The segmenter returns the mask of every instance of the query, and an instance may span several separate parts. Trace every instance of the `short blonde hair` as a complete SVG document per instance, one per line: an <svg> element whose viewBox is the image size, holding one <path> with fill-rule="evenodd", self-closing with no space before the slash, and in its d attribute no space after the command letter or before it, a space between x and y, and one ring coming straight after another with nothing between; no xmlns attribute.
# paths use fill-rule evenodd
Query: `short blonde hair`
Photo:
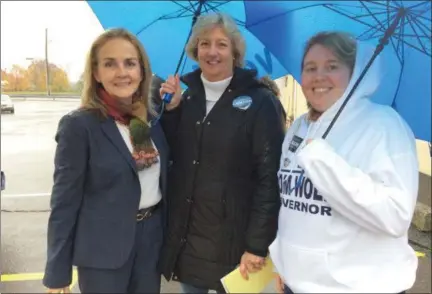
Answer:
<svg viewBox="0 0 432 294"><path fill-rule="evenodd" d="M81 100L81 107L87 109L96 110L105 117L107 117L107 110L105 106L98 95L97 91L101 84L95 79L94 74L97 69L98 63L97 59L100 48L109 41L115 39L122 39L130 42L136 49L139 55L139 60L141 69L142 79L138 89L134 97L136 102L141 102L145 108L143 120L147 122L147 111L154 115L156 112L153 104L149 96L150 87L152 78L152 73L148 56L144 48L136 36L124 29L116 28L104 32L93 42L88 53L85 66L85 70L83 76L83 88Z"/></svg>
<svg viewBox="0 0 432 294"><path fill-rule="evenodd" d="M244 62L246 47L245 41L238 27L233 18L226 14L218 13L212 13L214 14L203 15L198 18L196 23L193 28L191 36L186 46L186 51L189 57L195 61L197 61L198 49L198 42L200 37L208 32L215 27L223 29L224 31L231 41L233 49L234 66L240 67L244 67Z"/></svg>

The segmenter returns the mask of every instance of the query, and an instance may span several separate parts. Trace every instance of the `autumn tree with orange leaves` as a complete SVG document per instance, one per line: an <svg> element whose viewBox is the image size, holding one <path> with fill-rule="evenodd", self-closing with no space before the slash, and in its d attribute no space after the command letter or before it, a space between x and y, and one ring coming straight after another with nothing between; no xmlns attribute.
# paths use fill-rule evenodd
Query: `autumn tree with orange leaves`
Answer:
<svg viewBox="0 0 432 294"><path fill-rule="evenodd" d="M30 91L33 92L47 92L46 81L46 66L44 60L33 60L31 64L26 68L14 64L10 70L1 70L1 80L5 82L3 87L3 91L8 92ZM60 67L54 64L50 63L49 68L50 81L49 81L51 92L67 92L72 90L70 82L67 73Z"/></svg>

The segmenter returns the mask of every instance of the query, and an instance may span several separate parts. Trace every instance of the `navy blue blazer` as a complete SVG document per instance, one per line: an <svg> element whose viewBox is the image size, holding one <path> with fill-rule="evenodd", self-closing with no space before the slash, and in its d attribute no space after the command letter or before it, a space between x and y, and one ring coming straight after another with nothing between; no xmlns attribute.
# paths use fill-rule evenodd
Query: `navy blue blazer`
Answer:
<svg viewBox="0 0 432 294"><path fill-rule="evenodd" d="M87 110L76 110L61 118L56 136L57 146L55 157L54 183L51 198L51 212L48 224L47 262L43 282L47 288L60 288L71 284L72 265L105 269L115 269L121 267L128 259L134 242L136 219L141 193L136 164L113 119L102 118L94 112ZM166 224L166 191L168 156L168 146L162 129L158 123L151 127L151 137L159 151L161 167L160 184L163 200L164 222L161 226Z"/></svg>

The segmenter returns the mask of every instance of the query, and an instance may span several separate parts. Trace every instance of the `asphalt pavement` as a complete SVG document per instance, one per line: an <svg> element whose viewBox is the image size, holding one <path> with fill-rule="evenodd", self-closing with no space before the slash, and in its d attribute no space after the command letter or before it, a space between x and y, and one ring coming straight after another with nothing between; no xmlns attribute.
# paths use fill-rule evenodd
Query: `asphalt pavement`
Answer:
<svg viewBox="0 0 432 294"><path fill-rule="evenodd" d="M6 114L1 114L1 169L6 173L6 190L1 192L1 286L0 293L42 293L46 291L41 282L46 259L46 232L49 213L49 196L52 185L53 161L55 146L54 136L60 117L78 106L78 101L27 101L15 102L16 111L14 115ZM416 284L410 293L431 293L431 260L430 251L413 245L416 250L423 253L424 257L419 258L419 266ZM178 283L174 282L167 283L163 280L162 287L162 293L179 293L180 289ZM274 293L274 284L265 289L267 293ZM73 292L79 293L75 278Z"/></svg>

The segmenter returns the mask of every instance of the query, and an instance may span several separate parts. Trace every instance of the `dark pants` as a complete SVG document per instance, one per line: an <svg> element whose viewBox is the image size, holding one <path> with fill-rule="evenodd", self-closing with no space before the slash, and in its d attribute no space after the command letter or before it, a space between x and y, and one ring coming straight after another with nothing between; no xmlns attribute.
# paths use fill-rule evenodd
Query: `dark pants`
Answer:
<svg viewBox="0 0 432 294"><path fill-rule="evenodd" d="M157 265L163 238L162 213L162 209L159 208L150 218L137 222L135 242L131 255L125 264L120 269L111 270L81 267L78 267L78 280L81 293L115 293L119 294L134 293L160 293L161 274L157 270Z"/></svg>
<svg viewBox="0 0 432 294"><path fill-rule="evenodd" d="M290 288L286 285L284 285L284 294L294 294L294 292L292 292ZM405 294L405 291L402 292L398 294Z"/></svg>

